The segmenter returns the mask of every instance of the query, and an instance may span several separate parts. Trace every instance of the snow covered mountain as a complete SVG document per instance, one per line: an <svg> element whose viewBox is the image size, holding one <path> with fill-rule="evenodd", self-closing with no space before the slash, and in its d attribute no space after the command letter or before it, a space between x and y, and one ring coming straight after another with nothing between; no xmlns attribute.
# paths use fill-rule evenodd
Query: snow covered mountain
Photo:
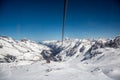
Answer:
<svg viewBox="0 0 120 80"><path fill-rule="evenodd" d="M82 61L94 58L99 56L100 58L100 54L101 56L104 52L108 51L112 52L120 49L120 36L116 37L116 38L111 40L109 39L104 39L92 40L82 39L84 40L78 39L68 39L64 40L63 44L62 45L61 41L43 41L43 45L44 44L49 47L57 53L55 53L56 57L56 58L60 56L61 56L63 62L64 61L70 61L77 58L78 57L79 57L79 61Z"/></svg>
<svg viewBox="0 0 120 80"><path fill-rule="evenodd" d="M60 41L46 41L42 43L44 43L50 47L54 49L54 48L60 50L58 54L57 52L56 59L57 57L59 61L59 55L61 59L62 57L62 61L68 62L69 63L73 65L75 65L79 63L90 65L88 66L92 68L90 69L92 73L96 72L97 71L101 71L106 75L116 80L120 80L120 50L120 36L118 36L116 37L115 38L110 40L111 39L105 39L91 40L87 40L83 39L83 40L76 39L72 40L70 39L64 40L64 42L62 46ZM104 80L109 80L107 79L106 79ZM91 70L92 69L94 70Z"/></svg>
<svg viewBox="0 0 120 80"><path fill-rule="evenodd" d="M42 56L39 54L44 50L50 50L50 48L44 45L38 44L35 42L25 39L23 39L19 41L15 40L10 37L4 36L0 36L0 62L12 62L17 61L15 62L24 61L29 61L29 62L42 60Z"/></svg>
<svg viewBox="0 0 120 80"><path fill-rule="evenodd" d="M0 73L0 80L27 80L25 79L34 80L74 80L101 80L120 80L120 36L118 36L113 39L100 39L96 40L82 39L65 39L63 43L63 45L61 41L52 40L54 41L44 41L40 43L38 43L25 39L20 40L15 40L9 37L4 36L0 36L0 68L1 66ZM46 64L46 61L49 63L51 64ZM30 65L25 66L27 65L26 64L32 64ZM5 68L7 67L8 69ZM40 76L37 75L42 75Z"/></svg>

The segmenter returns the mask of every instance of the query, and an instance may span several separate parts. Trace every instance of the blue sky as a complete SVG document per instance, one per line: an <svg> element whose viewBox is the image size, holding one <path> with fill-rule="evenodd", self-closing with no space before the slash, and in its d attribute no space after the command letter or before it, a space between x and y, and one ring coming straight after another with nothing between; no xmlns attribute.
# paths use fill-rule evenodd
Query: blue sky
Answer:
<svg viewBox="0 0 120 80"><path fill-rule="evenodd" d="M0 35L5 35L10 36L16 39L27 38L29 39L38 41L39 40L50 40L55 39L60 40L61 38L62 21L63 17L63 0L0 0ZM118 35L120 35L120 1L118 0L68 0L67 16L65 27L65 37L76 38L97 38L102 37L109 38L114 37Z"/></svg>

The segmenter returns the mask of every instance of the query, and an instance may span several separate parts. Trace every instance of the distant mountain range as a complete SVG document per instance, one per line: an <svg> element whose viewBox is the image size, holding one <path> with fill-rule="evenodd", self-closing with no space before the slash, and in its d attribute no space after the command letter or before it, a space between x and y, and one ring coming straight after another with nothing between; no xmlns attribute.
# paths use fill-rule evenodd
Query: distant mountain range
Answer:
<svg viewBox="0 0 120 80"><path fill-rule="evenodd" d="M100 39L96 40L80 39L65 39L63 43L63 45L61 41L54 40L52 41L45 41L38 43L37 43L33 41L27 40L28 39L15 40L10 37L4 36L0 36L0 63L5 63L25 61L29 61L33 63L34 62L43 60L47 60L48 62L52 60L53 61L72 61L77 60L79 62L83 62L88 61L94 59L93 62L94 60L98 60L104 58L105 58L105 56L113 55L113 57L117 55L119 54L112 54L117 52L116 51L120 52L120 36L114 37L116 38L109 40L111 39Z"/></svg>

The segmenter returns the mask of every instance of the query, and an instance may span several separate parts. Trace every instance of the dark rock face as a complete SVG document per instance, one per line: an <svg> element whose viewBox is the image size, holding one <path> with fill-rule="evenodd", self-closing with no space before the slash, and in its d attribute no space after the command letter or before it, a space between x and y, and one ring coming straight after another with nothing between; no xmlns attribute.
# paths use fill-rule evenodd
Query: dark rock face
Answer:
<svg viewBox="0 0 120 80"><path fill-rule="evenodd" d="M113 40L110 40L106 42L105 45L107 47L115 47L115 44Z"/></svg>
<svg viewBox="0 0 120 80"><path fill-rule="evenodd" d="M60 53L63 49L63 47L62 46L58 46L55 44L48 44L50 45L44 44L45 45L51 48L52 52L51 50L53 56L55 56Z"/></svg>
<svg viewBox="0 0 120 80"><path fill-rule="evenodd" d="M116 48L120 48L120 36L117 36L114 40L115 46Z"/></svg>
<svg viewBox="0 0 120 80"><path fill-rule="evenodd" d="M46 50L43 50L41 53L41 54L45 60L46 59L49 58L51 56L51 52Z"/></svg>
<svg viewBox="0 0 120 80"><path fill-rule="evenodd" d="M21 42L25 42L29 40L26 39L21 39Z"/></svg>
<svg viewBox="0 0 120 80"><path fill-rule="evenodd" d="M0 34L0 38L1 37L10 39L9 38L8 36L1 36Z"/></svg>
<svg viewBox="0 0 120 80"><path fill-rule="evenodd" d="M117 36L117 38L116 36L114 40L110 40L107 42L105 44L106 47L119 48L120 48L120 36Z"/></svg>
<svg viewBox="0 0 120 80"><path fill-rule="evenodd" d="M94 51L100 48L104 48L105 46L105 44L103 42L99 41L95 41L95 44L92 45L84 55L85 57L80 61L82 61L93 58L94 57L100 54L102 54L102 52L96 51Z"/></svg>
<svg viewBox="0 0 120 80"><path fill-rule="evenodd" d="M3 45L0 45L0 48L3 48Z"/></svg>
<svg viewBox="0 0 120 80"><path fill-rule="evenodd" d="M85 46L81 46L83 47L78 51L83 52L85 50Z"/></svg>
<svg viewBox="0 0 120 80"><path fill-rule="evenodd" d="M100 48L104 48L105 47L104 43L96 41L94 45L92 45L92 50L94 50Z"/></svg>
<svg viewBox="0 0 120 80"><path fill-rule="evenodd" d="M46 61L46 63L50 63L51 57L51 51L43 50L41 53L41 54Z"/></svg>
<svg viewBox="0 0 120 80"><path fill-rule="evenodd" d="M90 49L86 52L84 56L86 56L82 59L84 60L81 60L81 61L89 59L91 59L91 58L96 56L97 55L102 54L102 52L97 51L93 51L100 48L110 47L113 48L120 48L120 36L116 36L118 37L115 37L115 39L107 41L108 42L104 43L96 41L95 44L92 45Z"/></svg>
<svg viewBox="0 0 120 80"><path fill-rule="evenodd" d="M9 62L7 63L14 62L16 59L16 57L12 55L9 55L9 54L4 57L5 62Z"/></svg>
<svg viewBox="0 0 120 80"><path fill-rule="evenodd" d="M41 53L41 54L48 64L49 62L50 64L51 59L53 61L62 61L62 59L60 55L55 56L54 54L53 56L54 52L55 51L50 50L46 51L48 50L43 50Z"/></svg>

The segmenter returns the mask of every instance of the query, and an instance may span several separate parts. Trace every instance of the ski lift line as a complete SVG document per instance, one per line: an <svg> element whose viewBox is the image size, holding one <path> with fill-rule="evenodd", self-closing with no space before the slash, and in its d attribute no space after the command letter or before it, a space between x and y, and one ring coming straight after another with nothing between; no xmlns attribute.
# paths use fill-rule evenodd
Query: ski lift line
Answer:
<svg viewBox="0 0 120 80"><path fill-rule="evenodd" d="M64 29L66 20L66 16L67 10L68 0L64 0L64 8L63 15L63 19L62 32L62 43L63 45L64 35Z"/></svg>

